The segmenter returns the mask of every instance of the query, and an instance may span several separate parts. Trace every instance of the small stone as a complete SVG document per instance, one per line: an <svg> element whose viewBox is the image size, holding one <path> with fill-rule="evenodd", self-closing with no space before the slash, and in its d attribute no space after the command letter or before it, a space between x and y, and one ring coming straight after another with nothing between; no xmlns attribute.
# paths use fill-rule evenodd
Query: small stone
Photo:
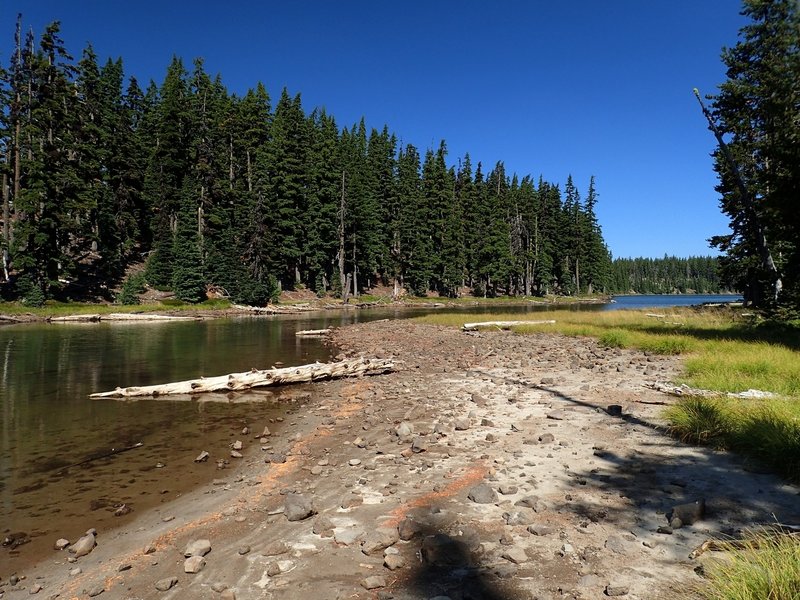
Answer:
<svg viewBox="0 0 800 600"><path fill-rule="evenodd" d="M554 442L555 438L553 434L551 433L544 433L538 437L538 441L541 443L550 443Z"/></svg>
<svg viewBox="0 0 800 600"><path fill-rule="evenodd" d="M457 417L454 421L454 427L456 431L464 431L470 429L470 419L467 417Z"/></svg>
<svg viewBox="0 0 800 600"><path fill-rule="evenodd" d="M400 539L397 527L379 527L368 534L362 543L361 551L366 555L371 555L380 552L396 543Z"/></svg>
<svg viewBox="0 0 800 600"><path fill-rule="evenodd" d="M622 416L623 412L622 406L617 404L611 404L606 409L607 414L614 417L618 417Z"/></svg>
<svg viewBox="0 0 800 600"><path fill-rule="evenodd" d="M322 537L332 537L334 527L332 523L329 518L323 516L315 519L312 529L313 533Z"/></svg>
<svg viewBox="0 0 800 600"><path fill-rule="evenodd" d="M420 453L426 451L428 448L428 444L424 437L416 436L412 443L411 449L413 453Z"/></svg>
<svg viewBox="0 0 800 600"><path fill-rule="evenodd" d="M198 539L188 545L187 546L184 552L184 557L200 556L204 556L210 552L212 547L209 539Z"/></svg>
<svg viewBox="0 0 800 600"><path fill-rule="evenodd" d="M398 531L400 539L404 541L408 541L412 539L422 531L421 525L416 521L410 518L405 518L398 524Z"/></svg>
<svg viewBox="0 0 800 600"><path fill-rule="evenodd" d="M403 420L395 429L395 435L402 439L409 437L414 434L414 429L412 424Z"/></svg>
<svg viewBox="0 0 800 600"><path fill-rule="evenodd" d="M69 551L74 554L77 559L88 554L93 550L96 545L96 539L94 533L88 533L80 538L74 545L70 546Z"/></svg>
<svg viewBox="0 0 800 600"><path fill-rule="evenodd" d="M398 554L389 554L384 557L384 566L392 571L399 569L405 566L405 560Z"/></svg>
<svg viewBox="0 0 800 600"><path fill-rule="evenodd" d="M105 590L104 584L100 583L95 585L87 591L87 595L90 597L95 597L101 595Z"/></svg>
<svg viewBox="0 0 800 600"><path fill-rule="evenodd" d="M264 556L275 556L283 554L287 552L288 548L285 542L281 541L273 541L266 546L260 553Z"/></svg>
<svg viewBox="0 0 800 600"><path fill-rule="evenodd" d="M187 573L194 574L200 572L205 566L206 562L204 556L192 556L186 559L184 563L184 572Z"/></svg>
<svg viewBox="0 0 800 600"><path fill-rule="evenodd" d="M564 419L566 415L565 411L561 410L556 410L549 412L546 416L547 419L556 420L562 420Z"/></svg>
<svg viewBox="0 0 800 600"><path fill-rule="evenodd" d="M118 566L117 571L119 572L123 572L132 569L132 564L130 563L122 563Z"/></svg>
<svg viewBox="0 0 800 600"><path fill-rule="evenodd" d="M230 456L233 458L243 458L243 454L240 452L236 450L231 450L230 452Z"/></svg>
<svg viewBox="0 0 800 600"><path fill-rule="evenodd" d="M627 595L629 592L629 587L625 586L608 585L605 589L605 594L610 597L615 597Z"/></svg>
<svg viewBox="0 0 800 600"><path fill-rule="evenodd" d="M178 578L174 576L166 578L157 581L155 584L156 589L160 591L167 591L178 583Z"/></svg>
<svg viewBox="0 0 800 600"><path fill-rule="evenodd" d="M701 499L694 502L674 506L669 516L670 524L674 529L687 525L691 525L703 519L705 515L705 500ZM677 520L681 522L679 526L672 525L672 521Z"/></svg>
<svg viewBox="0 0 800 600"><path fill-rule="evenodd" d="M149 544L144 548L143 553L146 555L152 554L156 552L156 548L154 544L150 543L152 544Z"/></svg>
<svg viewBox="0 0 800 600"><path fill-rule="evenodd" d="M231 448L234 450L239 451L243 449L243 442L239 440L237 440L232 443Z"/></svg>
<svg viewBox="0 0 800 600"><path fill-rule="evenodd" d="M245 545L238 548L238 554L243 556L247 554L251 551L251 547L247 545Z"/></svg>
<svg viewBox="0 0 800 600"><path fill-rule="evenodd" d="M43 588L42 584L36 583L31 588L29 593L32 595L38 594Z"/></svg>
<svg viewBox="0 0 800 600"><path fill-rule="evenodd" d="M265 426L262 432L259 437L267 437L271 435L271 432L267 425Z"/></svg>
<svg viewBox="0 0 800 600"><path fill-rule="evenodd" d="M565 556L571 554L575 551L572 545L568 543L564 543L566 544L563 544L560 550L560 555Z"/></svg>
<svg viewBox="0 0 800 600"><path fill-rule="evenodd" d="M298 521L303 520L311 516L316 512L313 507L313 503L311 498L302 494L293 493L285 495L284 508L284 513L288 521Z"/></svg>
<svg viewBox="0 0 800 600"><path fill-rule="evenodd" d="M370 576L362 580L361 584L365 589L369 590L386 587L386 577L374 575L376 576Z"/></svg>
<svg viewBox="0 0 800 600"><path fill-rule="evenodd" d="M516 548L512 548L508 550L501 554L501 557L515 564L521 564L528 561L529 559L523 548Z"/></svg>
<svg viewBox="0 0 800 600"><path fill-rule="evenodd" d="M501 485L498 490L500 494L505 495L512 495L517 493L519 487L512 485Z"/></svg>
<svg viewBox="0 0 800 600"><path fill-rule="evenodd" d="M81 574L83 570L79 567L75 567L69 571L69 575L73 577Z"/></svg>
<svg viewBox="0 0 800 600"><path fill-rule="evenodd" d="M234 590L229 588L224 590L221 594L221 600L236 600L236 595Z"/></svg>
<svg viewBox="0 0 800 600"><path fill-rule="evenodd" d="M67 539L63 538L59 538L55 543L55 549L60 551L64 549L70 545L70 543Z"/></svg>
<svg viewBox="0 0 800 600"><path fill-rule="evenodd" d="M209 459L210 455L208 452L204 450L194 459L194 462L198 463L205 462Z"/></svg>
<svg viewBox="0 0 800 600"><path fill-rule="evenodd" d="M482 483L470 489L468 496L469 499L476 503L483 504L490 504L498 501L498 497L494 490L487 484Z"/></svg>
<svg viewBox="0 0 800 600"><path fill-rule="evenodd" d="M226 583L220 582L216 582L211 585L212 592L213 591L217 593L220 593L228 589L228 585Z"/></svg>
<svg viewBox="0 0 800 600"><path fill-rule="evenodd" d="M659 526L657 529L657 533L667 535L671 535L673 534L673 530L671 527L665 526Z"/></svg>
<svg viewBox="0 0 800 600"><path fill-rule="evenodd" d="M362 461L359 459L355 458L349 460L348 463L351 466L356 466L360 465Z"/></svg>
<svg viewBox="0 0 800 600"><path fill-rule="evenodd" d="M551 535L556 531L551 527L540 524L532 524L527 527L527 531L536 536L542 536Z"/></svg>

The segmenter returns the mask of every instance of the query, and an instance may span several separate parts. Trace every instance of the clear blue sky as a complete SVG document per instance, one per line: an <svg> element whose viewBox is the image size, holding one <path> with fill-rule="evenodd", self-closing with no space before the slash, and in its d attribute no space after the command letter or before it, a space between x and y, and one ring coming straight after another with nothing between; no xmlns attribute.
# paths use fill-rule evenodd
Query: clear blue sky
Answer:
<svg viewBox="0 0 800 600"><path fill-rule="evenodd" d="M512 171L563 184L570 173L584 196L591 175L595 175L599 195L598 215L613 256L711 255L706 239L727 230L727 222L719 212L710 155L715 143L692 94L692 87L711 94L725 77L719 50L734 45L743 20L738 0L524 0L488 2L469 0L387 2L379 0L280 1L238 0L3 0L0 4L0 60L5 65L12 50L16 13L23 12L25 26L38 34L49 21L60 20L67 47L77 60L88 41L101 59L122 56L127 76L134 75L144 86L151 78L160 83L173 53L190 65L194 57L204 57L207 72L220 73L230 92L242 93L262 80L275 101L283 87L302 94L305 110L324 105L342 127L365 117L369 127L387 126L403 140L424 150L446 139L451 164L468 152L488 170L500 159Z"/></svg>

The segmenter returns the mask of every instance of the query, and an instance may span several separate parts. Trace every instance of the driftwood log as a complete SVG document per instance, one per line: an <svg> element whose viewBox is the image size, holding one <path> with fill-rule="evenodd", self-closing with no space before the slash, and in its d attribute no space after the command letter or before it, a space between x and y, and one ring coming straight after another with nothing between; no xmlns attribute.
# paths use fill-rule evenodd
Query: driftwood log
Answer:
<svg viewBox="0 0 800 600"><path fill-rule="evenodd" d="M386 373L394 370L395 366L391 359L372 359L358 358L332 363L317 363L300 366L261 370L254 370L247 372L149 386L120 388L110 391L91 394L90 398L108 398L155 397L166 395L178 395L182 394L193 395L209 392L218 392L245 391L252 388L294 383L312 382L317 380Z"/></svg>
<svg viewBox="0 0 800 600"><path fill-rule="evenodd" d="M474 331L480 328L488 328L509 329L514 326L527 325L550 324L555 323L555 320L520 320L518 321L493 321L469 323L465 323L462 328L463 331Z"/></svg>
<svg viewBox="0 0 800 600"><path fill-rule="evenodd" d="M185 316L175 316L154 314L134 313L110 313L105 315L97 314L71 315L60 317L52 317L47 320L52 323L96 322L105 321L131 321L142 322L165 321L190 321L197 320L197 317Z"/></svg>
<svg viewBox="0 0 800 600"><path fill-rule="evenodd" d="M325 329L307 330L300 330L295 333L296 336L301 337L316 337L328 335L333 331L330 327Z"/></svg>
<svg viewBox="0 0 800 600"><path fill-rule="evenodd" d="M677 386L664 383L654 382L656 383L645 383L643 386L668 395L682 397L722 398L759 399L776 397L773 392L752 389L741 392L725 392L695 388L690 387L684 384Z"/></svg>

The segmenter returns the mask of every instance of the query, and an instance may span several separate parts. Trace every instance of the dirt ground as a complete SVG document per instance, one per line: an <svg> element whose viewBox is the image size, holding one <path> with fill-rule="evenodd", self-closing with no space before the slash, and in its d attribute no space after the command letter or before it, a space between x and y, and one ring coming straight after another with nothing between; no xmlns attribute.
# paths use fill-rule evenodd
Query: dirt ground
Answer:
<svg viewBox="0 0 800 600"><path fill-rule="evenodd" d="M241 467L220 472L220 479L117 530L97 532L97 547L80 559L62 549L28 571L0 581L0 598L13 599L36 595L48 598L191 599L430 599L445 600L590 599L617 596L628 599L694 598L702 580L702 566L715 552L691 561L689 553L710 536L733 535L757 523L800 523L798 489L727 454L684 445L664 434L660 413L669 399L643 387L642 383L674 380L681 365L675 359L599 347L595 341L551 335L519 336L506 332L467 333L403 321L383 321L340 328L332 337L344 356L395 357L399 371L386 375L316 384L312 399L289 415L282 436L260 436L262 423L243 436ZM211 544L204 558L185 559L189 543L203 539Z"/></svg>

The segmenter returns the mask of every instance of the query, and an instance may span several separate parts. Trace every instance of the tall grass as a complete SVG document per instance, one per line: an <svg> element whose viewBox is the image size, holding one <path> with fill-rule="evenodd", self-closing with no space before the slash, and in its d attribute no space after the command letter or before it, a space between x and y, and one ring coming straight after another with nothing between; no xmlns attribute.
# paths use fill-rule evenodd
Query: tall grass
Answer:
<svg viewBox="0 0 800 600"><path fill-rule="evenodd" d="M771 536L765 533L752 534L743 548L738 548L729 543L724 559L709 561L705 570L708 578L707 585L702 586L699 591L700 595L707 600L798 600L800 596L800 541L789 536Z"/></svg>

